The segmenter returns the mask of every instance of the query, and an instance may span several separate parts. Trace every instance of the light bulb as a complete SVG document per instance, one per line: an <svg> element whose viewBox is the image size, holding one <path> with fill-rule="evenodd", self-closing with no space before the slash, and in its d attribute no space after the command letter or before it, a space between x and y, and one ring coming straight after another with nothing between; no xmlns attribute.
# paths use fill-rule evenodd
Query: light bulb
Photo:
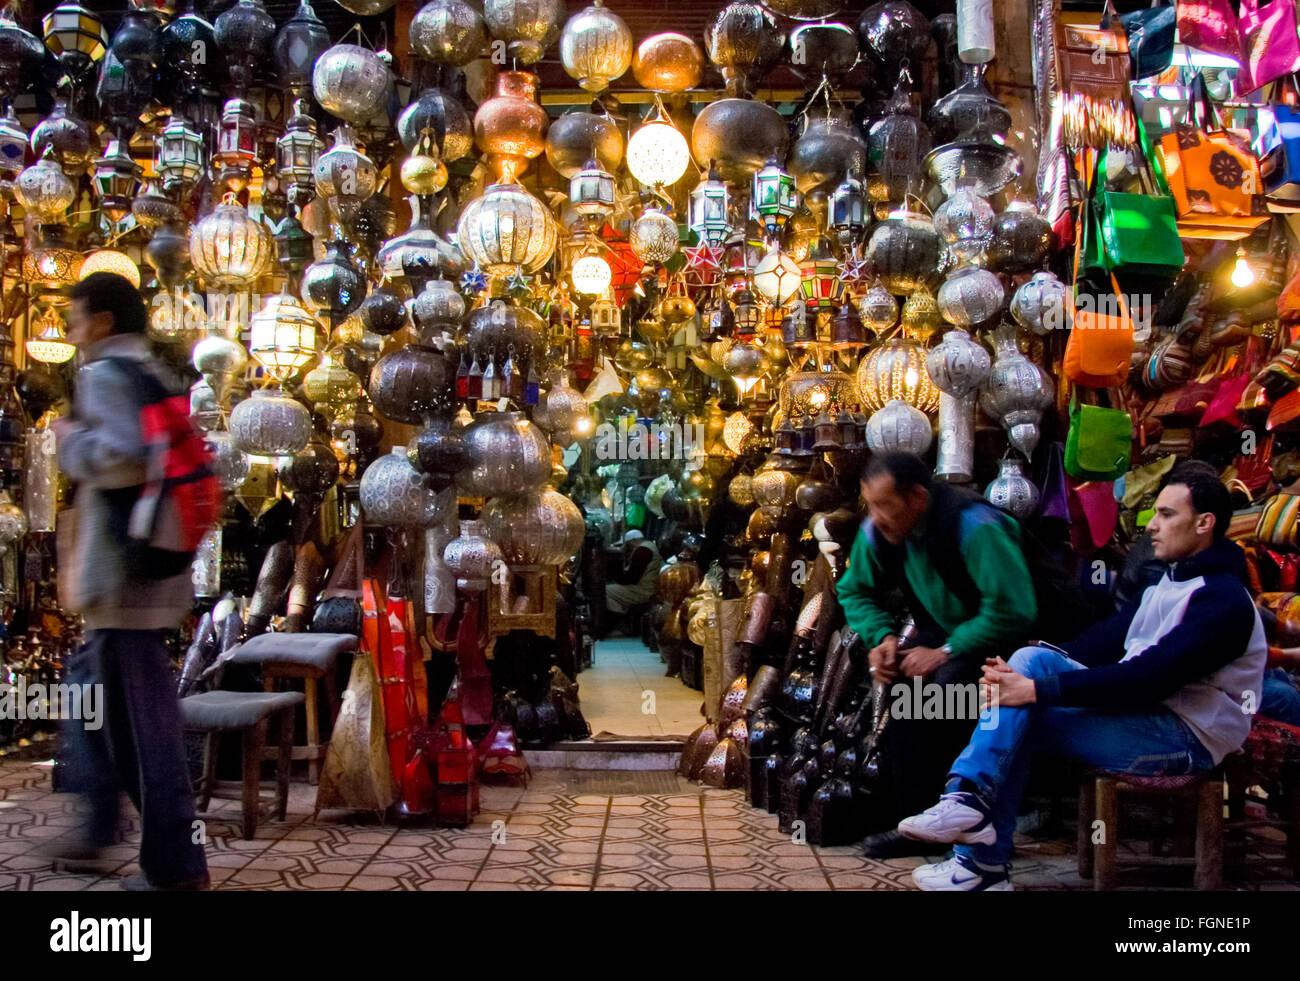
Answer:
<svg viewBox="0 0 1300 981"><path fill-rule="evenodd" d="M1236 261L1231 274L1231 283L1238 288L1244 288L1250 286L1255 280L1255 273L1247 261L1244 250L1238 250Z"/></svg>

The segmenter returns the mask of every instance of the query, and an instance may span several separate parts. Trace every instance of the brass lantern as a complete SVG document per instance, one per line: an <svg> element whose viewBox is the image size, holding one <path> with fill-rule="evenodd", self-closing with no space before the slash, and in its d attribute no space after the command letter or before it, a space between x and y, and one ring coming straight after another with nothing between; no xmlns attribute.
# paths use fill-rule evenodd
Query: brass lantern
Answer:
<svg viewBox="0 0 1300 981"><path fill-rule="evenodd" d="M202 172L204 165L204 140L202 134L184 117L173 115L157 137L155 147L155 169L161 178L164 190L170 193L185 190L192 186Z"/></svg>
<svg viewBox="0 0 1300 981"><path fill-rule="evenodd" d="M864 357L857 370L856 383L862 402L874 410L879 410L890 400L899 399L924 412L931 413L938 409L940 392L931 379L926 366L926 353L917 342L907 338L896 338L873 350Z"/></svg>
<svg viewBox="0 0 1300 981"><path fill-rule="evenodd" d="M488 276L503 278L519 271L533 272L549 261L555 250L558 234L555 222L548 207L518 184L493 184L486 188L483 195L470 201L462 213L457 228L458 243L463 253Z"/></svg>
<svg viewBox="0 0 1300 981"><path fill-rule="evenodd" d="M288 183L287 191L290 200L300 206L306 204L315 193L314 180L316 162L326 148L318 135L315 120L309 115L306 100L299 99L294 102L292 114L286 124L285 131L276 141L276 154L278 174Z"/></svg>
<svg viewBox="0 0 1300 981"><path fill-rule="evenodd" d="M247 187L252 175L252 170L258 161L258 143L259 129L254 106L245 99L235 98L225 102L218 128L217 147L214 159L223 166L219 181L237 192Z"/></svg>
<svg viewBox="0 0 1300 981"><path fill-rule="evenodd" d="M315 357L318 322L302 305L285 291L269 299L263 309L252 316L250 323L249 351L254 358L281 384Z"/></svg>
<svg viewBox="0 0 1300 981"><path fill-rule="evenodd" d="M118 221L130 213L132 200L136 191L141 170L131 157L124 142L115 136L109 140L105 154L95 162L93 182L98 195L101 210L113 221Z"/></svg>
<svg viewBox="0 0 1300 981"><path fill-rule="evenodd" d="M264 273L271 260L274 247L269 233L261 223L251 218L229 191L220 205L194 225L190 237L191 258L195 269L209 286L221 288L247 288Z"/></svg>
<svg viewBox="0 0 1300 981"><path fill-rule="evenodd" d="M25 348L29 357L36 361L51 364L60 364L68 361L76 354L76 347L67 340L62 324L62 319L53 308L48 308L32 325L32 337L26 341Z"/></svg>
<svg viewBox="0 0 1300 981"><path fill-rule="evenodd" d="M24 170L15 182L14 191L16 199L40 224L53 224L61 221L66 210L76 200L76 187L55 160L53 147L47 146L41 160Z"/></svg>

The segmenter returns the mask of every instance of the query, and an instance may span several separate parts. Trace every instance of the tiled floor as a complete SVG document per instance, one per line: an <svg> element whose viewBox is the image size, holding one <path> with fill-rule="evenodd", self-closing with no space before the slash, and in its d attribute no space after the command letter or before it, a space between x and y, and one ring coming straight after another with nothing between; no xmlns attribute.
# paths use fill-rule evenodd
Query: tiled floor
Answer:
<svg viewBox="0 0 1300 981"><path fill-rule="evenodd" d="M664 677L665 666L656 653L650 651L639 639L615 637L597 642L593 667L578 674L580 706L595 735L604 732L626 736L688 735L704 721L700 711L703 697L701 692L689 688L678 679Z"/></svg>
<svg viewBox="0 0 1300 981"><path fill-rule="evenodd" d="M778 832L776 817L748 808L741 792L700 788L668 774L653 774L662 791L651 794L607 793L626 777L547 770L536 772L529 788L484 787L481 814L468 830L399 828L364 817L328 812L312 822L313 788L294 783L288 821L260 825L255 840L243 841L234 822L209 820L207 856L215 888L222 890L664 890L886 890L911 888L910 870L919 860L865 861L855 847L813 848ZM132 810L125 842L110 851L119 866L105 876L57 874L31 851L43 841L69 834L76 823L72 799L49 791L49 769L28 763L4 762L0 764L0 890L117 890L121 876L134 871L139 829ZM1015 884L1022 889L1077 889L1089 887L1074 874L1074 858L1063 841L1023 842L1015 866Z"/></svg>

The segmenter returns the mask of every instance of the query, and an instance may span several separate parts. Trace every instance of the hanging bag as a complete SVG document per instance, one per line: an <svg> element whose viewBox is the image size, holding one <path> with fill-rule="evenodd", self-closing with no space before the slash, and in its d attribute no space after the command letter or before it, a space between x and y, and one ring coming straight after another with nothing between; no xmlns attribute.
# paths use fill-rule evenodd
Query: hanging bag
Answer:
<svg viewBox="0 0 1300 981"><path fill-rule="evenodd" d="M1178 37L1184 45L1236 61L1240 58L1242 47L1237 17L1232 0L1180 0L1177 4L1176 23Z"/></svg>
<svg viewBox="0 0 1300 981"><path fill-rule="evenodd" d="M1172 63L1177 17L1177 6L1153 0L1149 8L1123 14L1120 19L1125 29L1129 48L1131 77L1136 80L1159 74L1168 69Z"/></svg>
<svg viewBox="0 0 1300 981"><path fill-rule="evenodd" d="M1084 267L1089 272L1143 276L1166 280L1174 279L1185 263L1185 255L1178 232L1176 206L1172 197L1157 193L1152 177L1151 193L1128 193L1107 190L1105 184L1105 169L1108 152L1103 150L1098 159L1090 201L1092 218ZM1150 173L1144 168L1141 176L1148 177Z"/></svg>
<svg viewBox="0 0 1300 981"><path fill-rule="evenodd" d="M1098 27L1067 23L1059 17L1055 19L1056 75L1062 95L1062 123L1066 144L1073 147L1086 146L1100 149L1108 144L1129 145L1134 142L1136 117L1132 110L1129 47L1124 31L1111 23L1113 8L1107 0Z"/></svg>
<svg viewBox="0 0 1300 981"><path fill-rule="evenodd" d="M1067 474L1088 481L1112 481L1124 475L1128 470L1131 460L1133 425L1129 412L1096 405L1080 403L1076 396L1071 403L1070 422L1065 451L1064 463Z"/></svg>
<svg viewBox="0 0 1300 981"><path fill-rule="evenodd" d="M1274 99L1285 99L1270 106L1274 123L1266 129L1268 153L1261 161L1261 170L1270 210L1284 212L1300 210L1300 111L1295 104L1298 98L1294 76L1280 83Z"/></svg>
<svg viewBox="0 0 1300 981"><path fill-rule="evenodd" d="M1274 0L1261 4L1253 0L1242 0L1239 28L1242 46L1239 69L1234 81L1234 94L1240 98L1271 82L1300 70L1300 36L1297 32L1296 0Z"/></svg>

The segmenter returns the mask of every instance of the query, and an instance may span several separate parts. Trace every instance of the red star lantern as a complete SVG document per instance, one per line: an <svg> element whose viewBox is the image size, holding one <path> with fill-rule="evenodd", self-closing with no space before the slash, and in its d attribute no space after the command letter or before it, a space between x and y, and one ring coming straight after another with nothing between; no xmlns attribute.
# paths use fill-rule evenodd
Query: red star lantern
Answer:
<svg viewBox="0 0 1300 981"><path fill-rule="evenodd" d="M722 280L725 247L706 244L682 250L686 257L686 272L693 282L702 286L715 286Z"/></svg>
<svg viewBox="0 0 1300 981"><path fill-rule="evenodd" d="M644 264L635 254L627 240L614 239L612 231L606 225L606 235L602 236L609 251L604 255L612 271L611 289L617 302L620 307L626 302L640 279Z"/></svg>
<svg viewBox="0 0 1300 981"><path fill-rule="evenodd" d="M863 292L871 285L872 277L871 263L868 259L849 257L843 261L840 274L840 280L843 285L855 294Z"/></svg>

